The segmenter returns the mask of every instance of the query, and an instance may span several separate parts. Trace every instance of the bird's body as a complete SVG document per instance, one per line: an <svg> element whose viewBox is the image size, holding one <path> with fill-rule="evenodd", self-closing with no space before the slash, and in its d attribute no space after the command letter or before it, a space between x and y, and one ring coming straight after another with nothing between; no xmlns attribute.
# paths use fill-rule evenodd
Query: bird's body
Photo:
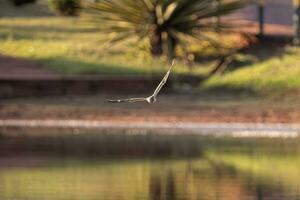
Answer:
<svg viewBox="0 0 300 200"><path fill-rule="evenodd" d="M151 96L147 98L147 102L150 103L155 103L156 101L156 97L155 96Z"/></svg>
<svg viewBox="0 0 300 200"><path fill-rule="evenodd" d="M168 78L172 68L175 62L175 60L173 60L171 65L169 69L157 87L152 95L148 97L144 98L132 98L126 99L112 100L108 100L108 102L116 103L127 102L131 102L129 103L136 102L146 102L151 104L156 102L156 97L159 92L161 89L165 84Z"/></svg>

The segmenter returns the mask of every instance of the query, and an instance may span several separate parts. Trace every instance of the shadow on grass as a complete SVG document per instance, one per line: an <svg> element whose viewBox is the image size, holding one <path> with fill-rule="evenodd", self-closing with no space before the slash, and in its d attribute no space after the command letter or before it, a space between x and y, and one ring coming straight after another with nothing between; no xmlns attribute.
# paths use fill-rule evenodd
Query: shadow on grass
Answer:
<svg viewBox="0 0 300 200"><path fill-rule="evenodd" d="M21 17L19 18L28 17L46 17L53 16L54 14L50 12L47 5L47 1L41 1L37 3L35 3L24 5L20 7L16 7L11 4L10 1L4 0L0 0L0 17L12 17L16 18Z"/></svg>
<svg viewBox="0 0 300 200"><path fill-rule="evenodd" d="M96 29L90 28L80 28L72 27L74 28L62 27L57 27L57 25L54 29L53 26L30 25L29 25L0 25L0 40L10 39L17 40L50 40L65 40L68 36L65 34L77 34L92 33L96 32Z"/></svg>
<svg viewBox="0 0 300 200"><path fill-rule="evenodd" d="M241 68L246 67L250 67L255 64L264 62L270 59L275 58L279 58L286 54L286 45L287 47L288 43L283 42L265 41L261 41L259 42L237 51L238 56L235 57L226 70L225 73L228 73Z"/></svg>
<svg viewBox="0 0 300 200"><path fill-rule="evenodd" d="M249 41L249 45L237 50L233 51L232 49L221 52L216 51L214 54L210 55L201 54L196 56L198 62L211 62L215 61L215 66L210 73L207 74L206 79L217 74L220 75L232 72L238 69L245 67L250 67L256 64L261 63L273 58L279 58L288 53L286 50L286 46L290 43L289 40L283 40L286 38L280 38L277 40L271 37L264 40L257 41L253 42L254 41Z"/></svg>
<svg viewBox="0 0 300 200"><path fill-rule="evenodd" d="M82 27L78 27L74 26L64 27L63 24L60 24L60 26L46 25L48 24L30 25L26 24L22 25L18 24L19 25L0 25L0 27L3 31L4 29L11 30L21 30L22 32L26 32L31 33L31 34L40 32L41 33L91 33L97 31L97 29L93 28ZM72 22L70 21L65 21L68 22Z"/></svg>
<svg viewBox="0 0 300 200"><path fill-rule="evenodd" d="M251 87L242 87L244 86L234 87L226 85L219 85L221 86L216 86L208 88L202 89L201 87L200 91L202 95L213 96L228 96L232 98L242 97L251 98L249 97L258 98L263 96Z"/></svg>
<svg viewBox="0 0 300 200"><path fill-rule="evenodd" d="M243 48L238 50L233 54L228 56L227 58L229 62L226 62L226 58L223 58L223 62L221 65L222 59L220 61L213 70L212 73L208 74L205 80L207 80L217 75L221 80L223 75L229 75L239 69L244 68L254 68L275 58L280 59L288 54L292 54L292 52L287 51L287 47L289 43L288 40L275 40L271 38L266 40L261 40ZM219 94L243 95L258 96L272 94L275 96L279 96L284 94L285 90L278 91L278 88L271 85L263 89L255 87L255 83L249 84L244 84L241 80L241 84L215 84L213 87L203 88L202 92L206 93ZM251 74L248 75L251 76Z"/></svg>
<svg viewBox="0 0 300 200"><path fill-rule="evenodd" d="M38 62L39 63L46 68L55 71L59 72L63 74L72 75L104 75L102 76L109 75L119 75L126 76L145 75L145 73L143 73L143 69L139 69L128 66L126 67L123 65L107 64L99 62L97 63L90 61L86 61L64 58L66 57L52 57L44 59L39 59Z"/></svg>
<svg viewBox="0 0 300 200"><path fill-rule="evenodd" d="M16 41L23 40L31 40L35 39L35 40L52 41L50 42L57 41L62 41L66 39L66 37L64 36L55 35L48 36L44 34L34 34L31 32L21 32L21 31L10 33L12 32L6 31L7 32L0 31L0 40L4 41L7 40L12 40ZM0 29L1 31L1 27L0 25Z"/></svg>
<svg viewBox="0 0 300 200"><path fill-rule="evenodd" d="M52 58L44 59L37 61L46 68L62 74L73 75L97 75L98 77L102 76L104 79L113 77L120 78L136 80L142 80L140 81L151 79L151 80L160 81L165 71L163 71L159 68L153 68L149 70L150 66L144 66L148 69L143 69L142 67L138 67L127 65L123 66L121 61L120 65L114 64L107 64L99 62L98 63L86 61L70 59L63 57L54 57ZM188 87L197 87L201 82L205 80L205 77L200 75L184 74L179 74L173 73L172 76L173 76L172 80L168 80L168 83L172 82L176 82L176 85L180 87L184 87L188 85Z"/></svg>

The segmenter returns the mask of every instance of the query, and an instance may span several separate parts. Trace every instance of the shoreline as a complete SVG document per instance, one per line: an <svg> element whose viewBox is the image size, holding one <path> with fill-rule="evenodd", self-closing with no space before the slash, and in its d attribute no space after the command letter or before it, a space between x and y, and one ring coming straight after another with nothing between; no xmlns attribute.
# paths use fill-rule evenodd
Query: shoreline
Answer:
<svg viewBox="0 0 300 200"><path fill-rule="evenodd" d="M135 104L112 104L105 101L106 98L126 98L131 96L117 95L97 96L71 96L59 97L37 98L28 98L8 99L0 102L0 120L80 120L128 124L137 123L243 123L300 124L300 103L299 98L285 99L278 100L270 99L255 99L247 98L207 96L184 95L160 95L158 104L133 103ZM135 97L140 95L131 95Z"/></svg>
<svg viewBox="0 0 300 200"><path fill-rule="evenodd" d="M214 122L206 123L178 122L144 122L132 123L117 121L107 121L73 120L19 120L8 119L4 120L0 120L0 128L45 128L49 129L53 128L66 129L75 129L78 131L81 129L93 129L109 131L113 134L120 133L128 135L145 135L153 133L161 135L181 135L188 134L208 136L212 136L247 137L272 137L295 138L300 136L300 124L293 123L289 124L277 123L212 123Z"/></svg>

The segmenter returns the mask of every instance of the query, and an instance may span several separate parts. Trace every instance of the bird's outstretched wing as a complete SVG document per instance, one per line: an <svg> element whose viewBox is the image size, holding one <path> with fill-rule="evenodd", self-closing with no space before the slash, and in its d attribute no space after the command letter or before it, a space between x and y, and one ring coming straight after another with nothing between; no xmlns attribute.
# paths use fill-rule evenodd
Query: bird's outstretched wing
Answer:
<svg viewBox="0 0 300 200"><path fill-rule="evenodd" d="M125 99L113 100L107 99L108 102L115 103L128 102L132 103L130 102L136 102L147 101L147 98L128 98L130 99Z"/></svg>
<svg viewBox="0 0 300 200"><path fill-rule="evenodd" d="M159 84L155 90L153 94L154 97L157 96L157 95L161 89L165 84L168 78L172 68L174 66L175 60L176 59L173 59L168 71L167 72Z"/></svg>
<svg viewBox="0 0 300 200"><path fill-rule="evenodd" d="M107 99L107 101L113 103L130 102L130 103L133 102L140 102L144 101L149 102L149 98L152 97L156 97L159 92L166 82L168 78L172 68L175 62L175 59L174 59L171 64L170 68L169 69L157 87L154 92L150 97L142 98L135 98L123 99L113 100Z"/></svg>

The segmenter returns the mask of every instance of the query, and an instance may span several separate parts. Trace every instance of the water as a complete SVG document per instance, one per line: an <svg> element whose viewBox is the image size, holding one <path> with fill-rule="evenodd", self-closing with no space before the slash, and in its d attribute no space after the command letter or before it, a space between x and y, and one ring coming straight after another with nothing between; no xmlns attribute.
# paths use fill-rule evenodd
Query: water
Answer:
<svg viewBox="0 0 300 200"><path fill-rule="evenodd" d="M113 139L107 136L95 143L95 135L84 136L79 139L80 143L72 137L79 137L73 136L58 145L56 140L29 138L31 143L26 142L23 136L21 143L15 135L12 141L8 136L1 136L0 147L2 153L0 159L0 200L127 200L255 200L295 200L300 199L300 143L298 138L280 138L276 139L268 138L222 138L191 136L180 137L176 136L138 136L113 136ZM94 151L84 150L93 145L101 145L106 147L105 155L102 148L92 148ZM51 145L57 150L51 153ZM158 148L157 152L148 150L153 148ZM123 142L122 144L115 138L120 138ZM163 157L159 152L164 151ZM131 153L135 151L140 151L140 153ZM79 148L83 151L74 151ZM14 153L7 152L13 149ZM25 148L30 144L31 148ZM119 156L115 156L119 150ZM117 143L118 149L114 148ZM73 146L68 143L77 144ZM165 148L161 148L164 144Z"/></svg>

